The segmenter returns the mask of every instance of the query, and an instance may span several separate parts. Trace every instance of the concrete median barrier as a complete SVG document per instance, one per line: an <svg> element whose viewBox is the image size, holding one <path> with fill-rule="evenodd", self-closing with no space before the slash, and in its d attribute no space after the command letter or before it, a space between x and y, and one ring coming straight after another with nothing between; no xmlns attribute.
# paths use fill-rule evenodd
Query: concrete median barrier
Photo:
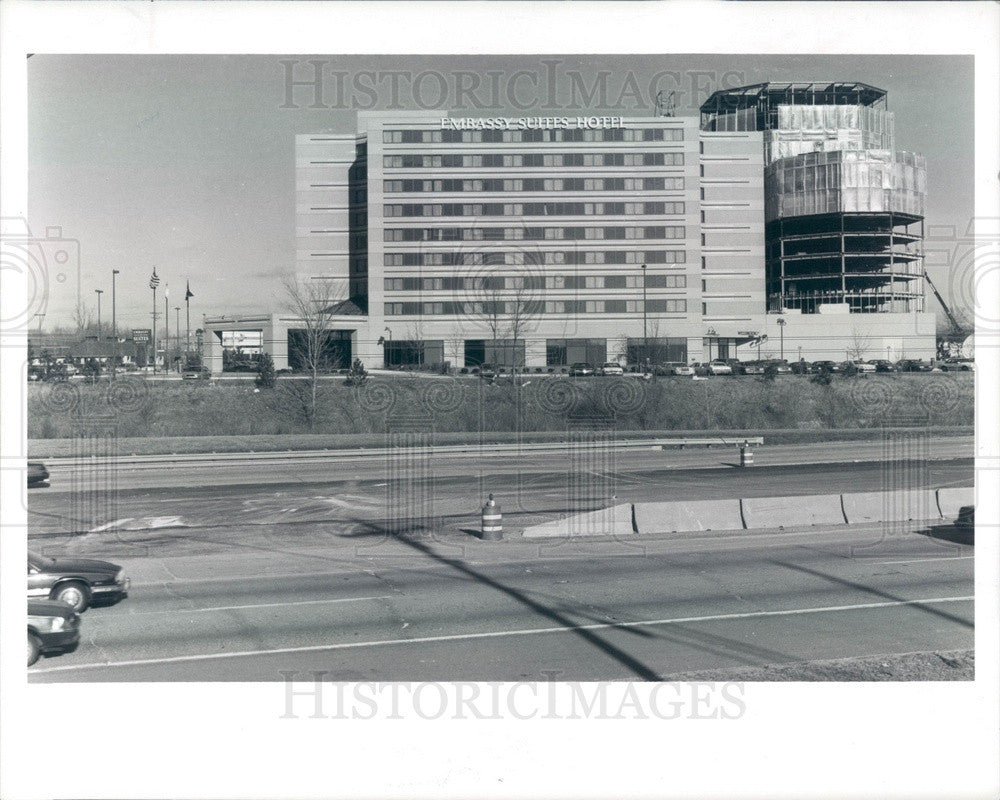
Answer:
<svg viewBox="0 0 1000 800"><path fill-rule="evenodd" d="M843 501L844 514L849 524L859 524L877 522L904 522L912 520L926 520L939 518L936 491L931 489L905 490L844 494Z"/></svg>
<svg viewBox="0 0 1000 800"><path fill-rule="evenodd" d="M632 522L632 504L621 504L612 507L573 515L563 519L526 527L522 535L527 538L547 537L610 536L631 536L634 532Z"/></svg>
<svg viewBox="0 0 1000 800"><path fill-rule="evenodd" d="M740 508L740 500L735 498L703 501L682 501L635 504L635 517L637 531L641 534L649 534L714 530L740 530L744 528Z"/></svg>
<svg viewBox="0 0 1000 800"><path fill-rule="evenodd" d="M938 507L942 518L949 521L956 520L962 507L975 505L975 495L973 487L949 487L937 489L937 497Z"/></svg>
<svg viewBox="0 0 1000 800"><path fill-rule="evenodd" d="M741 501L744 522L747 529L781 528L801 526L846 524L839 493L831 495L808 495L785 497L761 497L745 498Z"/></svg>

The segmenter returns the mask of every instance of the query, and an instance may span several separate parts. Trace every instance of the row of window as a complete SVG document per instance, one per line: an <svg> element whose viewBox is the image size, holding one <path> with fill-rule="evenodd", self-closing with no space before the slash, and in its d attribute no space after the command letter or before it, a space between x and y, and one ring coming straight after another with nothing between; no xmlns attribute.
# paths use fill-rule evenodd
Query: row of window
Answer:
<svg viewBox="0 0 1000 800"><path fill-rule="evenodd" d="M635 167L683 166L685 162L684 153L618 153L500 154L423 154L383 155L383 168L471 168L494 167L516 168L529 167Z"/></svg>
<svg viewBox="0 0 1000 800"><path fill-rule="evenodd" d="M451 203L429 204L384 204L383 217L499 216L566 216L589 215L681 215L685 213L685 204L681 202L614 202L594 203L572 202L535 202L531 203Z"/></svg>
<svg viewBox="0 0 1000 800"><path fill-rule="evenodd" d="M384 242L421 241L498 241L521 240L602 240L661 239L684 239L686 230L684 226L635 226L631 227L524 227L498 228L384 228Z"/></svg>
<svg viewBox="0 0 1000 800"><path fill-rule="evenodd" d="M396 267L405 266L467 266L500 265L583 264L678 264L686 262L686 251L680 250L654 251L554 251L527 253L521 250L507 252L487 252L451 253L432 252L384 253L384 265Z"/></svg>
<svg viewBox="0 0 1000 800"><path fill-rule="evenodd" d="M432 143L490 143L557 142L681 141L685 138L683 129L671 127L648 129L537 129L515 130L392 130L383 132L383 142L387 144Z"/></svg>
<svg viewBox="0 0 1000 800"><path fill-rule="evenodd" d="M388 302L384 304L384 316L400 316L469 315L484 316L499 315L510 316L518 314L526 317L541 314L610 314L643 313L643 300L616 300L502 301ZM645 313L687 313L687 301L683 299L646 299L645 304Z"/></svg>
<svg viewBox="0 0 1000 800"><path fill-rule="evenodd" d="M508 179L491 178L477 179L444 179L430 180L400 179L383 181L383 193L420 192L468 192L589 191L672 191L684 189L684 177L610 178L542 178Z"/></svg>
<svg viewBox="0 0 1000 800"><path fill-rule="evenodd" d="M620 289L643 288L643 275L536 275L498 276L480 276L398 277L384 278L384 290L388 292L401 291L452 291L459 290L474 291L554 289ZM687 277L683 275L658 275L646 274L644 287L656 289L678 289L687 287Z"/></svg>

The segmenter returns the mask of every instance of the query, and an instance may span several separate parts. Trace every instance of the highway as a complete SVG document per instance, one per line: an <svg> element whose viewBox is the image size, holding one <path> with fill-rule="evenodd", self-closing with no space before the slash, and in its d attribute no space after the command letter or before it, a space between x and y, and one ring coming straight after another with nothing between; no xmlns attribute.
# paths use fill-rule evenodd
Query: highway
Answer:
<svg viewBox="0 0 1000 800"><path fill-rule="evenodd" d="M657 680L691 672L750 669L829 659L969 650L973 642L973 547L951 525L839 526L772 531L545 540L522 540L518 528L575 510L648 500L790 495L973 485L971 438L934 437L917 451L889 452L881 442L763 446L754 468L740 469L731 449L528 454L486 459L452 454L415 459L303 458L264 464L236 456L209 464L190 462L121 466L103 524L89 526L72 517L80 477L69 465L53 466L51 487L28 491L29 547L47 554L104 558L124 565L134 584L126 601L86 611L82 646L74 653L42 660L28 671L31 681L281 681L283 671L321 671L332 680ZM505 541L487 543L477 538L479 505L487 491L494 492L504 508Z"/></svg>
<svg viewBox="0 0 1000 800"><path fill-rule="evenodd" d="M321 671L328 680L658 680L689 671L775 665L809 660L967 649L973 646L973 548L957 540L950 526L836 529L642 538L634 542L566 542L553 550L524 541L488 543L448 534L428 538L392 536L373 525L367 538L332 534L320 523L283 531L246 528L110 543L97 536L79 537L69 550L79 555L115 555L133 577L131 596L114 606L93 608L84 613L83 642L76 652L42 660L29 671L29 681L277 681L287 672Z"/></svg>
<svg viewBox="0 0 1000 800"><path fill-rule="evenodd" d="M235 458L204 465L197 462L121 466L115 477L116 491L103 493L107 516L99 521L75 519L71 493L75 486L90 486L65 466L52 466L51 487L28 490L28 533L35 535L78 531L291 524L325 521L341 530L388 517L417 518L433 526L457 531L479 526L476 515L488 492L497 496L508 524L519 527L555 517L569 510L584 510L624 502L676 499L794 495L973 485L972 437L931 437L924 460L896 462L887 469L882 442L844 442L762 447L755 452L756 467L740 470L735 448L534 454L493 457L444 456L416 459L309 458L261 465Z"/></svg>

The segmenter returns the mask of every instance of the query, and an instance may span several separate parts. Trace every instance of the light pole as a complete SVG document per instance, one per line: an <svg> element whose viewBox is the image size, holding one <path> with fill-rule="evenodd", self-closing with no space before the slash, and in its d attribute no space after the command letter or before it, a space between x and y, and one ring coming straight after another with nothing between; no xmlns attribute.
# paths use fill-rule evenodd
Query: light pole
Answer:
<svg viewBox="0 0 1000 800"><path fill-rule="evenodd" d="M646 274L647 266L644 262L641 267L643 318L643 355L642 362L645 363L649 361L648 348L647 316L646 283Z"/></svg>
<svg viewBox="0 0 1000 800"><path fill-rule="evenodd" d="M111 374L112 379L115 377L118 354L118 343L116 321L116 277L120 271L116 269L112 269L112 325L113 347Z"/></svg>
<svg viewBox="0 0 1000 800"><path fill-rule="evenodd" d="M179 332L179 316L180 308L178 305L175 309L175 322L176 338L179 346L180 339ZM186 360L186 355L184 356L185 360Z"/></svg>
<svg viewBox="0 0 1000 800"><path fill-rule="evenodd" d="M783 340L784 328L787 322L784 318L780 317L776 320L779 327L780 335L780 358L783 362L784 359L783 354Z"/></svg>
<svg viewBox="0 0 1000 800"><path fill-rule="evenodd" d="M95 289L95 293L97 294L97 315L98 341L102 340L101 329L101 295L103 294L103 290L99 289Z"/></svg>

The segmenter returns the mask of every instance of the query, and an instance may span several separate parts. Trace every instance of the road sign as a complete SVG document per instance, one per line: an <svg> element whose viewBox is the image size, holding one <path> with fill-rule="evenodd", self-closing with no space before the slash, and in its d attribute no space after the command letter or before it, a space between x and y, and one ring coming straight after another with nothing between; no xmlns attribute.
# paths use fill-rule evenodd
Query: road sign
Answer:
<svg viewBox="0 0 1000 800"><path fill-rule="evenodd" d="M139 344L148 344L151 340L151 335L152 333L151 329L132 329L132 338L134 343Z"/></svg>

